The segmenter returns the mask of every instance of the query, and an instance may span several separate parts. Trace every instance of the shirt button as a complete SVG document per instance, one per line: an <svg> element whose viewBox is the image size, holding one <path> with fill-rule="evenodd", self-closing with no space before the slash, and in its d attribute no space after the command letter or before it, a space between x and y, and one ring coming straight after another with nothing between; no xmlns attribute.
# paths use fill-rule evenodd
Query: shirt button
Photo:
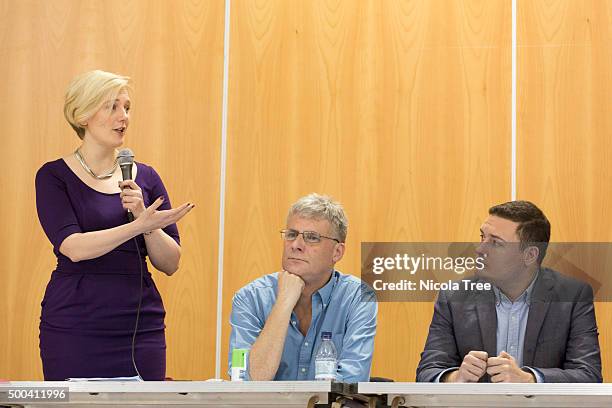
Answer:
<svg viewBox="0 0 612 408"><path fill-rule="evenodd" d="M294 325L296 324L296 321L294 321L290 322Z"/></svg>
<svg viewBox="0 0 612 408"><path fill-rule="evenodd" d="M306 371L306 368L301 368L301 371L304 372Z"/></svg>
<svg viewBox="0 0 612 408"><path fill-rule="evenodd" d="M308 342L305 342L304 345L305 346L307 347L308 346Z"/></svg>

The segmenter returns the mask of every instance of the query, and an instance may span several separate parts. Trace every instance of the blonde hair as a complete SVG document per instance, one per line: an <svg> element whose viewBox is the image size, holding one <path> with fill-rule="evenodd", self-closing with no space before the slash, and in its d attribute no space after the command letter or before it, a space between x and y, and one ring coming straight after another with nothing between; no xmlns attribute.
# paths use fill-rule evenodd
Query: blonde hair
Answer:
<svg viewBox="0 0 612 408"><path fill-rule="evenodd" d="M90 118L108 101L114 101L118 94L125 89L130 89L128 84L130 78L116 74L99 70L95 70L81 74L72 80L66 91L64 107L64 116L68 122L78 135L80 139L84 139L85 131L84 123Z"/></svg>
<svg viewBox="0 0 612 408"><path fill-rule="evenodd" d="M321 195L316 193L312 193L301 198L293 204L289 211L287 219L294 215L306 218L319 220L321 219L326 220L331 224L335 231L340 242L345 242L347 234L348 225L348 221L341 204L335 201L330 197L326 195Z"/></svg>

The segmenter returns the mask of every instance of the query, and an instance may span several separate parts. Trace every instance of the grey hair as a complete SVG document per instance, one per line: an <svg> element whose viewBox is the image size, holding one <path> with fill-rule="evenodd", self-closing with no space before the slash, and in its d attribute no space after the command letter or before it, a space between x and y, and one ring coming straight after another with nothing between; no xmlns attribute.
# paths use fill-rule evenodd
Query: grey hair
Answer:
<svg viewBox="0 0 612 408"><path fill-rule="evenodd" d="M337 239L341 242L345 242L347 234L348 225L348 221L341 204L333 200L330 196L311 193L301 198L292 205L289 211L287 218L288 219L292 216L297 215L306 218L321 220L326 220L331 224L337 235Z"/></svg>

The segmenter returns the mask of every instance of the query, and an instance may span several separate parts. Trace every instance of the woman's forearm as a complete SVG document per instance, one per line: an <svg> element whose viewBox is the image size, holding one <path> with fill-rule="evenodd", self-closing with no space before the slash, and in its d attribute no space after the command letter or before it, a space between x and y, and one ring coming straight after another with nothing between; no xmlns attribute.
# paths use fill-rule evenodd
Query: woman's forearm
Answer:
<svg viewBox="0 0 612 408"><path fill-rule="evenodd" d="M160 271L170 276L178 269L181 253L181 249L174 239L160 229L155 229L145 236L145 241L149 258L153 266Z"/></svg>
<svg viewBox="0 0 612 408"><path fill-rule="evenodd" d="M69 236L60 244L59 252L71 259L74 263L75 262L96 258L106 254L125 242L142 233L140 223L136 222L130 223L103 230L83 233L76 233Z"/></svg>
<svg viewBox="0 0 612 408"><path fill-rule="evenodd" d="M147 231L152 231L144 236L148 255L154 267L168 275L172 275L178 268L181 252L180 246L169 236L161 228L174 223L192 209L193 205L186 204L175 209L156 211L160 204L161 200L156 200L156 205L150 207L134 221L126 224L104 230L73 234L66 238L60 246L59 251L74 262L91 259L104 255L130 239Z"/></svg>

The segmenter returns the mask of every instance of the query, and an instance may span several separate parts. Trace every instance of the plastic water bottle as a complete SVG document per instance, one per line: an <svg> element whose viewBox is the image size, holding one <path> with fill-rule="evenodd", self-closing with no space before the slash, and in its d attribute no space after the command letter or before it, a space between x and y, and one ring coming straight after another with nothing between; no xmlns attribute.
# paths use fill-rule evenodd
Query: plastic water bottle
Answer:
<svg viewBox="0 0 612 408"><path fill-rule="evenodd" d="M336 380L337 370L337 352L334 344L332 341L332 336L331 332L322 332L321 336L322 340L315 356L315 380L328 381Z"/></svg>

